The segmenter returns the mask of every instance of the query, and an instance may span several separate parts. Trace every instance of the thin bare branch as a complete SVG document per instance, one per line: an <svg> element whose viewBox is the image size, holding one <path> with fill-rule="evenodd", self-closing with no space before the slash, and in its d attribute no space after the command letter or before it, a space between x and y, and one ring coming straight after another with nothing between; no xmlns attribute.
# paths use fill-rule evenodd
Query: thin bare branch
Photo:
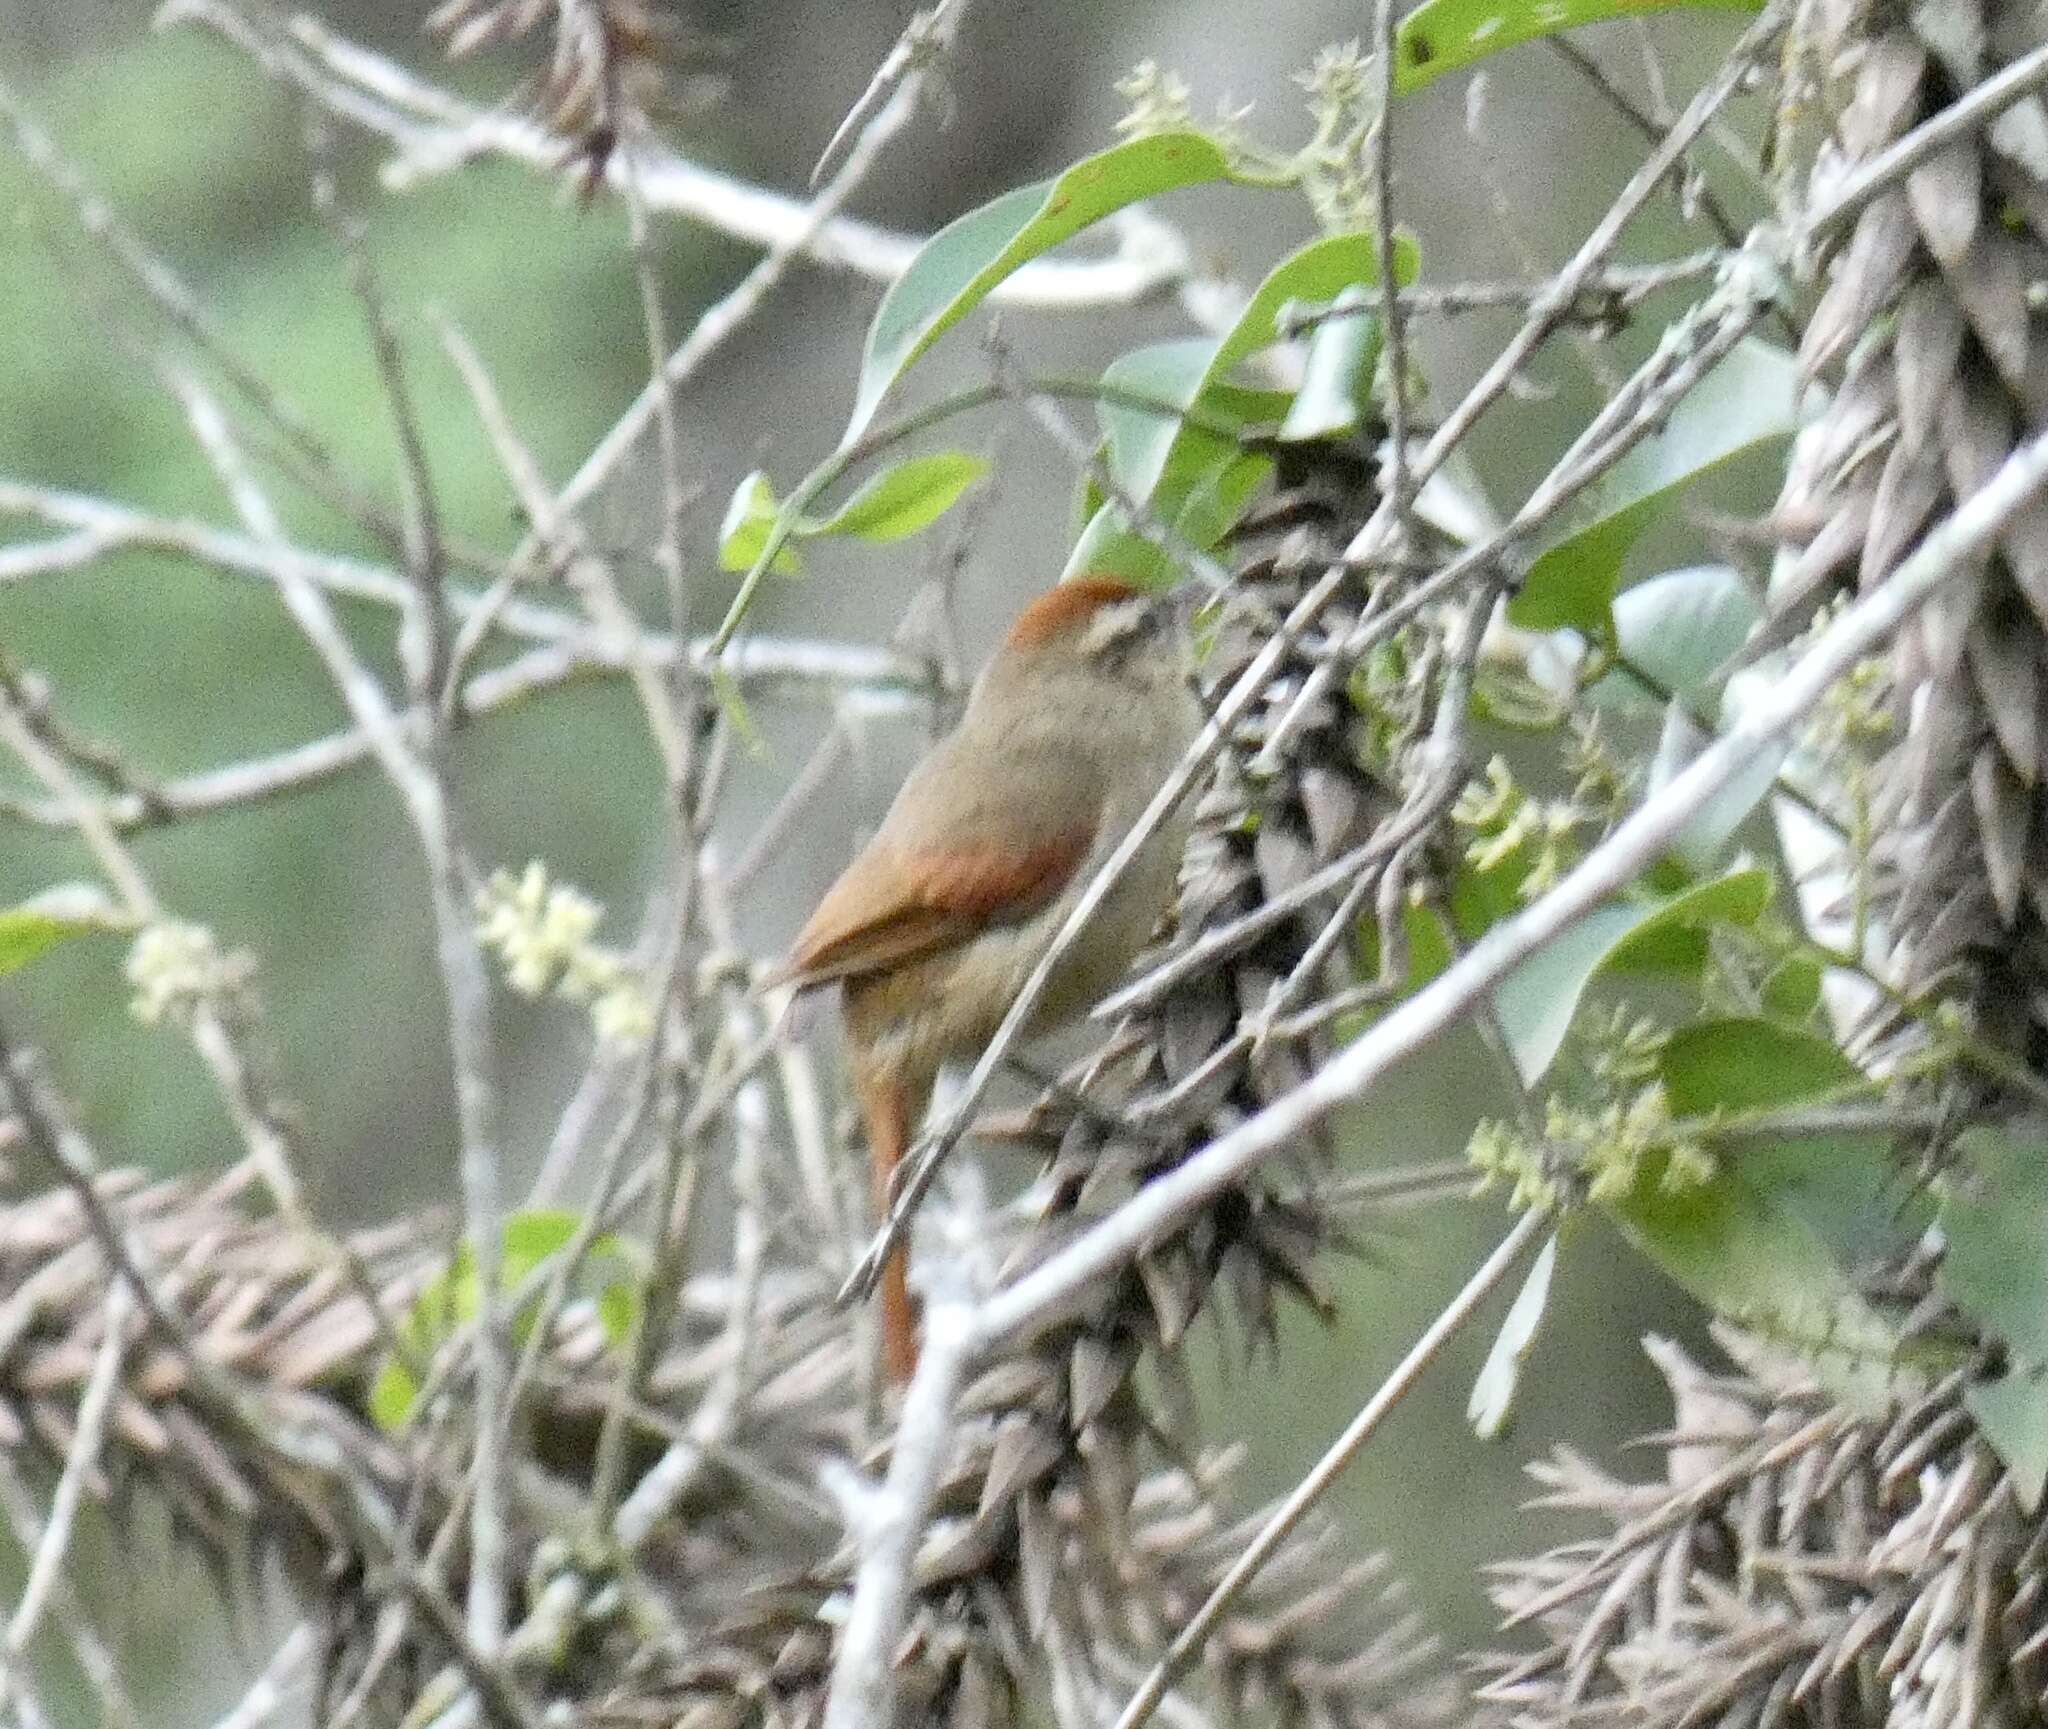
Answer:
<svg viewBox="0 0 2048 1729"><path fill-rule="evenodd" d="M1427 1328L1341 1434L1270 1517L1194 1615L1179 1632L1117 1718L1114 1729L1137 1729L1150 1717L1173 1682L1199 1654L1220 1621L1256 1573L1265 1565L1443 1350L1499 1286L1529 1246L1551 1224L1543 1213L1525 1212L1505 1238Z"/></svg>

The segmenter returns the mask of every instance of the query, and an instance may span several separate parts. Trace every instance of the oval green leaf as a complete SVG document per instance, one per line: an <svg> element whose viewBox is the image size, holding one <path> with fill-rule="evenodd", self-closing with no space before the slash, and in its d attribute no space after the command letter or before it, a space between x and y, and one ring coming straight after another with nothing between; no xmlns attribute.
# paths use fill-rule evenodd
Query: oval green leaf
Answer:
<svg viewBox="0 0 2048 1729"><path fill-rule="evenodd" d="M888 290L868 330L854 410L841 442L849 445L865 430L892 385L931 344L1015 270L1117 210L1165 191L1226 177L1229 166L1223 151L1207 136L1193 131L1170 131L1128 141L1080 161L1053 180L1016 189L947 225L926 242L902 277Z"/></svg>
<svg viewBox="0 0 2048 1729"><path fill-rule="evenodd" d="M1822 1382L1861 1414L1882 1409L1898 1367L1899 1343L1896 1333L1865 1299L1820 1235L1792 1210L1726 1164L1706 1183L1669 1186L1667 1158L1661 1153L1644 1158L1629 1192L1602 1207L1631 1241L1672 1279L1713 1310L1808 1361Z"/></svg>
<svg viewBox="0 0 2048 1729"><path fill-rule="evenodd" d="M1396 33L1393 86L1398 95L1415 90L1437 77L1521 42L1591 23L1676 9L1754 12L1761 9L1762 0L1540 0L1426 0L1403 20Z"/></svg>
<svg viewBox="0 0 2048 1729"><path fill-rule="evenodd" d="M1998 1131L1977 1127L1959 1136L1959 1149L1965 1156L1942 1203L1940 1221L1946 1247L1938 1275L1943 1292L1961 1311L2008 1347L2008 1367L2002 1378L1973 1385L1966 1394L1967 1406L2012 1474L2021 1504L2030 1513L2039 1507L2048 1477L2048 1146L2019 1144Z"/></svg>
<svg viewBox="0 0 2048 1729"><path fill-rule="evenodd" d="M1693 1023L1673 1031L1661 1052L1660 1073L1673 1114L1684 1117L1777 1108L1836 1094L1865 1082L1867 1077L1831 1040L1806 1031L1751 1017L1726 1017Z"/></svg>
<svg viewBox="0 0 2048 1729"><path fill-rule="evenodd" d="M1797 428L1798 379L1796 358L1777 347L1752 338L1743 340L1673 408L1663 429L1640 444L1605 477L1575 516L1575 524L1538 554L1509 605L1510 621L1531 629L1574 628L1602 644L1615 641L1614 597L1628 551L1682 489L1746 452L1790 437Z"/></svg>
<svg viewBox="0 0 2048 1729"><path fill-rule="evenodd" d="M2034 1364L2048 1363L2048 1145L2022 1145L1995 1130L1973 1127L1957 1139L1964 1157L1941 1206L1940 1219L1946 1246L1938 1277L1944 1293L1969 1317Z"/></svg>
<svg viewBox="0 0 2048 1729"><path fill-rule="evenodd" d="M806 536L840 535L876 542L894 541L922 530L952 506L968 486L988 471L989 460L957 451L942 451L896 463L867 481L837 510L821 521L800 523L798 532Z"/></svg>
<svg viewBox="0 0 2048 1729"><path fill-rule="evenodd" d="M1600 706L1639 707L1676 697L1699 719L1714 715L1718 693L1711 678L1743 644L1762 613L1760 603L1739 572L1726 565L1705 565L1668 571L1640 582L1613 599L1614 647L1623 662L1593 684L1586 696Z"/></svg>
<svg viewBox="0 0 2048 1729"><path fill-rule="evenodd" d="M1604 970L1695 971L1706 958L1706 928L1716 923L1752 924L1770 902L1771 878L1762 868L1735 871L1662 900L1617 902L1594 909L1524 961L1495 988L1494 1001L1500 1029L1524 1084L1534 1087L1556 1058L1590 982Z"/></svg>
<svg viewBox="0 0 2048 1729"><path fill-rule="evenodd" d="M1892 1157L1891 1137L1880 1133L1766 1134L1746 1138L1739 1132L1742 1115L1855 1096L1873 1084L1829 1038L1759 1017L1710 1018L1674 1030L1659 1053L1659 1072L1669 1107L1677 1118L1724 1120L1732 1132L1724 1144L1744 1179L1775 1203L1788 1207L1824 1240L1845 1265L1865 1264L1926 1224Z"/></svg>

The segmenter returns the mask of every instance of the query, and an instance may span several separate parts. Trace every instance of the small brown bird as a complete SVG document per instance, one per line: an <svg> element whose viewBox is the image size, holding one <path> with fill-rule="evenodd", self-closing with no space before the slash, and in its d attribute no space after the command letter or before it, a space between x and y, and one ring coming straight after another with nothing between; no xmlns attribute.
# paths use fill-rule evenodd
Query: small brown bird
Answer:
<svg viewBox="0 0 2048 1729"><path fill-rule="evenodd" d="M803 988L840 982L852 1080L869 1138L874 1209L885 1217L898 1164L922 1121L941 1067L976 1055L987 1043L1099 866L1125 837L1198 731L1201 715L1187 679L1170 603L1099 575L1063 582L1026 606L972 689L960 724L914 768L869 844L830 888L795 941L779 978ZM1172 897L1189 823L1177 816L1151 836L1052 975L1029 1024L1035 1034L1083 1013L1113 985L1152 934ZM892 1381L907 1380L916 1360L916 1330L901 1245L882 1270L883 1364Z"/></svg>

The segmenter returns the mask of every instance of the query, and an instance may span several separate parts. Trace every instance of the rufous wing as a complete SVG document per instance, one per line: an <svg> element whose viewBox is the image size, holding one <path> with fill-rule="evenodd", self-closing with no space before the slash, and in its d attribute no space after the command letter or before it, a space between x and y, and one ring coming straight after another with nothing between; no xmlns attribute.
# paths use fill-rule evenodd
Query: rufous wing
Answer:
<svg viewBox="0 0 2048 1729"><path fill-rule="evenodd" d="M859 855L828 891L796 939L776 981L809 986L883 970L965 942L990 925L1023 918L1057 898L1093 844L1093 827L1077 826L1040 838L1024 849L983 843L903 850L880 837Z"/></svg>

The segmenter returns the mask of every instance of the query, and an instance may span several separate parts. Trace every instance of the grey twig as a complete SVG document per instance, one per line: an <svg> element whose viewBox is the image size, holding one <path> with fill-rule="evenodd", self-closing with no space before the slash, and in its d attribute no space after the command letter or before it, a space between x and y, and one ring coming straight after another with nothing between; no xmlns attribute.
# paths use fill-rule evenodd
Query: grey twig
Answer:
<svg viewBox="0 0 2048 1729"><path fill-rule="evenodd" d="M1847 175L1807 211L1802 235L1809 246L1821 241L1951 143L1989 125L1996 117L2048 82L2048 44L2012 62Z"/></svg>
<svg viewBox="0 0 2048 1729"><path fill-rule="evenodd" d="M396 144L400 155L383 173L386 187L395 191L484 155L501 155L552 175L560 169L561 143L543 127L510 111L478 109L302 14L292 21L290 43L262 38L225 8L202 0L176 0L158 13L166 21L196 20L222 30L250 53L270 53L270 64L345 122ZM893 280L905 271L925 240L838 215L805 238L815 206L663 151L644 160L638 170L650 209L694 221L764 249L787 247L816 263L878 280ZM1202 285L1184 242L1156 225L1125 225L1126 245L1099 260L1034 259L1000 285L990 298L999 305L1068 310L1135 304L1163 293ZM614 159L605 180L614 190L625 168Z"/></svg>
<svg viewBox="0 0 2048 1729"><path fill-rule="evenodd" d="M1338 1438L1283 1501L1221 1579L1195 1615L1180 1630L1118 1717L1113 1729L1138 1729L1153 1713L1173 1681L1202 1649L1222 1616L1429 1367L1509 1273L1531 1243L1551 1224L1546 1215L1533 1210L1524 1213L1501 1243L1431 1323Z"/></svg>
<svg viewBox="0 0 2048 1729"><path fill-rule="evenodd" d="M4 1708L13 1672L25 1657L64 1564L88 1476L98 1470L98 1459L121 1373L133 1297L127 1282L117 1278L110 1288L103 1309L101 1345L79 1406L72 1438L51 1502L48 1516L18 1601L0 1640L0 1708Z"/></svg>
<svg viewBox="0 0 2048 1729"><path fill-rule="evenodd" d="M931 1304L926 1316L920 1362L905 1394L887 1478L879 1490L850 1483L845 1493L861 1547L851 1602L840 1638L825 1709L824 1729L880 1729L895 1722L894 1660L912 1591L915 1558L954 1439L959 1391L976 1343L972 1311L963 1294L946 1294Z"/></svg>
<svg viewBox="0 0 2048 1729"><path fill-rule="evenodd" d="M1406 330L1395 263L1395 222L1393 210L1393 166L1395 14L1394 0L1375 0L1374 59L1378 109L1372 152L1374 218L1379 258L1381 323L1386 363L1388 431L1386 465L1381 484L1398 517L1405 517L1411 500L1407 469L1409 420Z"/></svg>

